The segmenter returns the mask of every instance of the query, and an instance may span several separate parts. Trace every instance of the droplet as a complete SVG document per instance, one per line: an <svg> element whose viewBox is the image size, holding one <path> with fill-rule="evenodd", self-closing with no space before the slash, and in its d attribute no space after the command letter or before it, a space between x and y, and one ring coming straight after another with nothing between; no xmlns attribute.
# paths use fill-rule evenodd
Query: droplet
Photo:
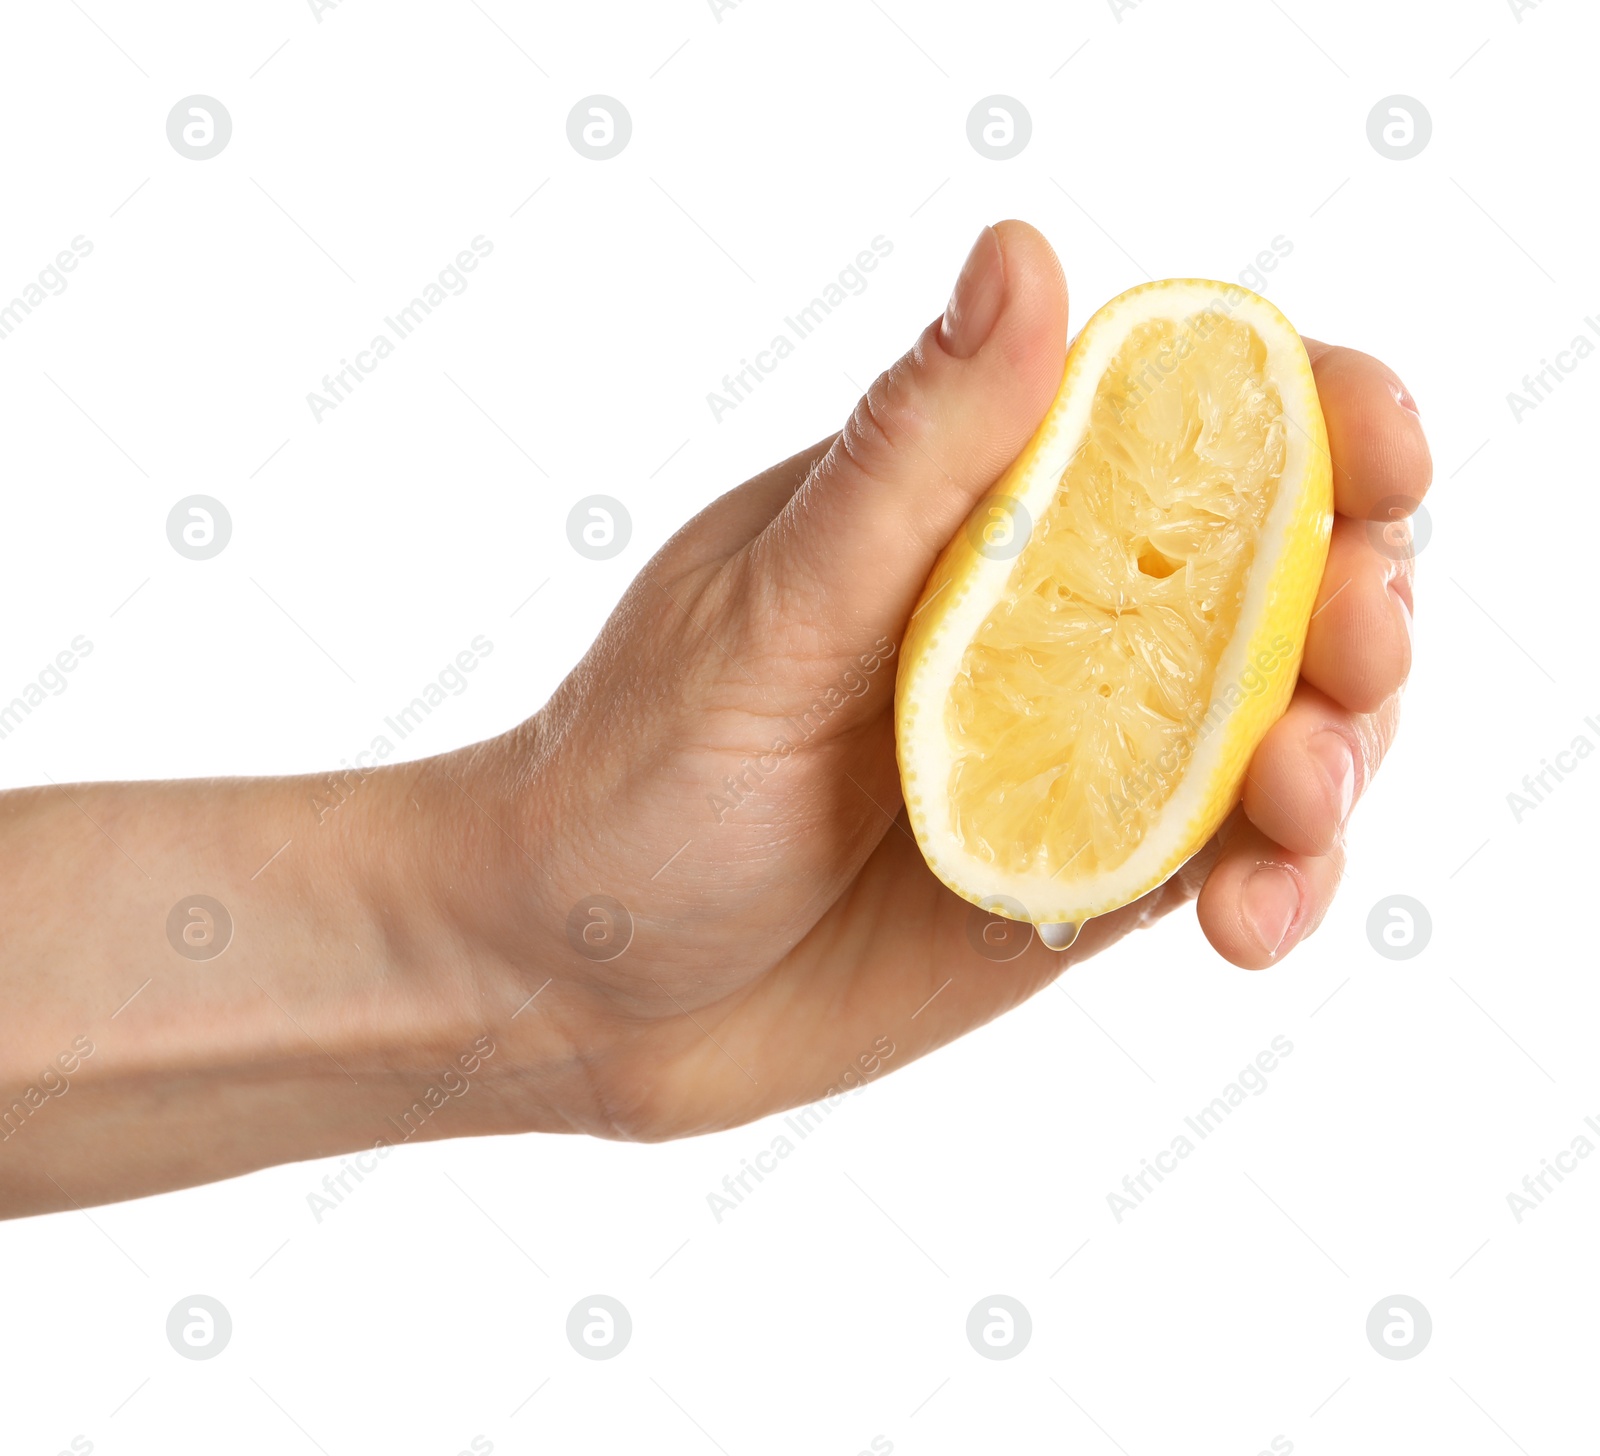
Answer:
<svg viewBox="0 0 1600 1456"><path fill-rule="evenodd" d="M1049 949L1059 951L1070 948L1078 937L1081 926L1072 922L1059 922L1037 926L1040 941Z"/></svg>

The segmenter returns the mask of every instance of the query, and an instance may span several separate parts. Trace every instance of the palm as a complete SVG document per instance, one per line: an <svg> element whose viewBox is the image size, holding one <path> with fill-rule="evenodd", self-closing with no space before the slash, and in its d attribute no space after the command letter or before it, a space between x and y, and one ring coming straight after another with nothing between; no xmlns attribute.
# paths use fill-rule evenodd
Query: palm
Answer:
<svg viewBox="0 0 1600 1456"><path fill-rule="evenodd" d="M762 826L792 843L782 857L740 855L724 878L719 906L738 934L654 935L616 963L638 990L656 989L641 1016L659 1060L651 1060L647 1079L689 1089L671 1106L672 1131L734 1123L817 1099L920 1056L1009 1009L1049 984L1068 963L1095 953L1148 919L1193 897L1194 876L1181 876L1136 904L1093 922L1069 956L1048 950L1026 927L994 921L943 886L928 869L902 815L889 708L864 699L836 731L796 753L770 780ZM726 785L751 758L738 733L734 745L689 776ZM668 833L645 858L673 853ZM734 829L737 805L718 829ZM817 804L831 806L819 822Z"/></svg>

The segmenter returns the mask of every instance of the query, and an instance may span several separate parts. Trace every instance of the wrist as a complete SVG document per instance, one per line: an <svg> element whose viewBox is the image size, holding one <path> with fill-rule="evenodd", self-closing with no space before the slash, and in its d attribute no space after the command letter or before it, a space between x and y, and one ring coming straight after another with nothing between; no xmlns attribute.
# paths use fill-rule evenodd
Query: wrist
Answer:
<svg viewBox="0 0 1600 1456"><path fill-rule="evenodd" d="M551 869L561 855L540 777L529 771L529 724L497 740L375 773L373 794L349 841L332 847L340 874L353 878L364 918L381 929L389 999L379 1036L426 1086L438 1085L438 1075L477 1058L471 1090L457 1092L433 1135L595 1130L594 1069L606 1061L607 1021L564 947L565 912L553 905Z"/></svg>

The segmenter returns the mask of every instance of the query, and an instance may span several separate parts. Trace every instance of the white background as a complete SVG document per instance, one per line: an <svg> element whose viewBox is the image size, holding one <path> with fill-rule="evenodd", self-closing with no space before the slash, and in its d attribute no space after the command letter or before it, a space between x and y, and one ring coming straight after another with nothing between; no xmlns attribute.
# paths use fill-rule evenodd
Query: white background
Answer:
<svg viewBox="0 0 1600 1456"><path fill-rule="evenodd" d="M1323 929L1279 970L1251 976L1220 964L1186 914L1125 943L1006 1019L854 1096L720 1224L706 1198L779 1124L646 1149L539 1136L407 1147L318 1224L306 1202L332 1164L290 1165L218 1186L0 1228L0 1446L26 1456L86 1438L98 1452L460 1452L478 1435L502 1452L824 1453L1055 1450L1088 1453L1422 1452L1572 1452L1593 1428L1600 1158L1591 1158L1518 1224L1505 1197L1600 1114L1591 904L1600 755L1516 823L1506 795L1600 715L1593 648L1595 358L1518 423L1505 397L1600 314L1593 277L1596 16L1577 2L1284 0L921 4L908 0L537 6L515 1L233 5L53 0L5 15L3 298L82 233L94 252L0 347L6 532L0 698L9 699L80 632L94 654L0 749L3 782L316 770L348 758L478 633L495 653L405 747L419 756L502 731L545 700L651 551L705 501L840 424L857 391L936 315L977 228L1007 215L1041 226L1064 257L1076 319L1145 276L1237 276L1281 234L1293 247L1264 290L1303 330L1389 359L1419 400L1438 468L1419 571L1417 666L1398 747L1353 821L1349 878ZM305 397L479 233L495 251L350 400L316 422ZM880 233L893 254L748 401L715 422L705 396ZM1120 1224L1106 1197L1279 1034L1294 1045L1267 1085ZM634 1338L616 1360L581 1360L563 1334L574 1301L600 1291L630 1308ZM235 1333L218 1359L180 1360L163 1334L168 1309L198 1291L227 1305ZM614 561L587 562L567 544L566 512L593 492L625 501L635 535ZM185 561L165 540L167 510L194 492L226 502L234 540L211 562ZM964 1336L968 1310L998 1292L1029 1308L1033 1339L1013 1360L981 1360ZM634 136L613 161L581 158L566 139L567 112L592 92L623 100ZM1382 1360L1364 1335L1368 1310L1398 1292L1431 1311L1433 1339L1414 1360ZM164 133L173 103L200 92L226 104L235 132L214 160L180 158ZM1016 160L986 160L966 140L968 110L994 92L1023 101L1034 135ZM1395 92L1422 100L1435 130L1418 158L1392 162L1367 142L1368 111ZM1428 907L1432 940L1413 960L1385 960L1368 941L1368 911L1394 893Z"/></svg>

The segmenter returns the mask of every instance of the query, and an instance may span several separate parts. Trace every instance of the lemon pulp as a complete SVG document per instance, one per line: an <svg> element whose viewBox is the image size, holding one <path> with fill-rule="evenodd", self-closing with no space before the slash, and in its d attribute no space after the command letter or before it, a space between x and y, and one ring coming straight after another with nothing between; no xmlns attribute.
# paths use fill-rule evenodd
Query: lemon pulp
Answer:
<svg viewBox="0 0 1600 1456"><path fill-rule="evenodd" d="M1118 867L1129 857L1175 788L1206 724L1216 665L1236 626L1257 542L1286 464L1285 412L1268 370L1266 345L1250 323L1203 313L1185 320L1155 319L1136 326L1097 384L1084 443L1070 460L992 610L966 648L946 705L946 728L954 752L947 791L955 833L969 854L1009 872L1082 875Z"/></svg>

